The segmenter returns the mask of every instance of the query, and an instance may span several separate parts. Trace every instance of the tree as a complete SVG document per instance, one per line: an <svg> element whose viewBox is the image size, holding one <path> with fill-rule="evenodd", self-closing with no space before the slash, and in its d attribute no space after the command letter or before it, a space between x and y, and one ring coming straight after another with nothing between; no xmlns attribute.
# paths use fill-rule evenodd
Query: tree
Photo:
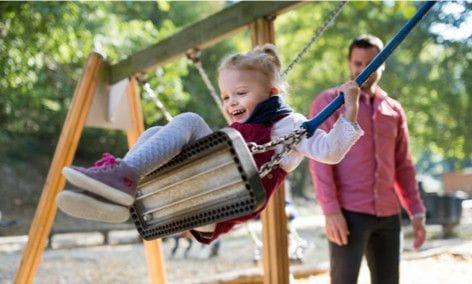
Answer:
<svg viewBox="0 0 472 284"><path fill-rule="evenodd" d="M33 144L44 153L51 153L63 123L77 81L81 75L84 62L90 53L94 50L106 55L106 59L113 63L144 48L153 43L171 35L184 25L214 12L223 4L217 3L200 3L197 9L202 13L191 13L195 8L188 8L184 18L177 17L178 13L171 9L171 5L180 6L180 3L157 2L25 2L0 2L0 63L3 67L0 73L0 88L2 95L0 99L0 140L2 144L17 141L16 147L2 147L2 151L16 158L29 157L28 149ZM154 74L150 74L149 79L153 86L159 85L164 101L172 113L179 113L186 104L190 96L183 88L182 78L187 74L188 64L184 59L164 67ZM104 133L91 129L86 129L81 143L95 145L97 149L79 147L79 150L95 152L103 150L100 148L124 149L126 144L119 133L107 130L101 140L97 138ZM144 100L143 103L147 126L164 119L156 112L152 102ZM172 24L174 19L180 26Z"/></svg>

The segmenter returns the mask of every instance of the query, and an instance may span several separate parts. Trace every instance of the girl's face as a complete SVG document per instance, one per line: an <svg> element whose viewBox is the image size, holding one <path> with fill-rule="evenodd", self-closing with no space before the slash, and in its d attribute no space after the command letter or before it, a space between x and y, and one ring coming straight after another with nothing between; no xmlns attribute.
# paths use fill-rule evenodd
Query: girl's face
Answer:
<svg viewBox="0 0 472 284"><path fill-rule="evenodd" d="M227 68L220 71L218 81L225 114L229 119L231 123L236 122L242 123L246 122L253 112L257 104L278 93L277 88L271 86L266 77L260 72L253 70L240 70L232 68L230 69Z"/></svg>

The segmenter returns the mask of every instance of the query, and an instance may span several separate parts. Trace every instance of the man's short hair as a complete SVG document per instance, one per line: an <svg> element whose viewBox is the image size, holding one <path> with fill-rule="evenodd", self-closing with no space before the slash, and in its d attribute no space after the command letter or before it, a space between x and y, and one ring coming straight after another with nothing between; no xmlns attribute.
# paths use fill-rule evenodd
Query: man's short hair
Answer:
<svg viewBox="0 0 472 284"><path fill-rule="evenodd" d="M349 60L351 57L352 52L353 48L370 48L374 47L378 49L378 51L381 51L384 47L384 45L381 39L375 36L369 34L365 34L359 36L353 40L349 47L349 51L348 58Z"/></svg>

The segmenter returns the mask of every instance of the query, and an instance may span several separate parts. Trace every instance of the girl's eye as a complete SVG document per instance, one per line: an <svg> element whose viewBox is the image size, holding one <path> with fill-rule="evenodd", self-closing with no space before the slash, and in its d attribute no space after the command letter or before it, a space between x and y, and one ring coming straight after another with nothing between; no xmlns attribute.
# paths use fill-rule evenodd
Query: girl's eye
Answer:
<svg viewBox="0 0 472 284"><path fill-rule="evenodd" d="M230 97L226 96L221 98L223 99L221 100L225 101L229 99L229 98Z"/></svg>
<svg viewBox="0 0 472 284"><path fill-rule="evenodd" d="M244 95L247 93L244 91L240 91L235 94L239 95Z"/></svg>

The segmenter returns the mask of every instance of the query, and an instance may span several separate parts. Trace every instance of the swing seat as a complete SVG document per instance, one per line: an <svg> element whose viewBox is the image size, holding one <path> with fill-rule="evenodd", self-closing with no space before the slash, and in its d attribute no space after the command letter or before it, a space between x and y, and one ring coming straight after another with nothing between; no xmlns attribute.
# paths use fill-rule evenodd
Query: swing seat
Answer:
<svg viewBox="0 0 472 284"><path fill-rule="evenodd" d="M167 163L144 178L139 184L136 200L131 209L131 216L141 237L147 240L160 238L205 225L232 219L252 213L260 209L265 201L265 191L256 166L251 154L239 132L231 128L224 128L185 146L180 154Z"/></svg>

